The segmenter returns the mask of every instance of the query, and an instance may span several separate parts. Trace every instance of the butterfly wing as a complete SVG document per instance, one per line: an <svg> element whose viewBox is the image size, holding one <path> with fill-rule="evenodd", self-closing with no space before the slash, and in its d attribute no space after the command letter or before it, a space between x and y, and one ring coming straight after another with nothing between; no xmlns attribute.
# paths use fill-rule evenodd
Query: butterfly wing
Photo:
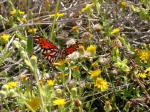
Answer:
<svg viewBox="0 0 150 112"><path fill-rule="evenodd" d="M76 43L76 44L69 46L71 47L65 48L64 48L63 52L62 50L61 58L63 59L68 55L72 53L78 49L81 44L82 43Z"/></svg>
<svg viewBox="0 0 150 112"><path fill-rule="evenodd" d="M77 43L73 45L71 45L71 46L67 48L63 47L62 49L58 49L54 44L51 44L53 43L47 40L47 39L43 37L38 35L34 35L33 38L36 44L40 45L40 46L42 49L42 53L47 60L48 60L51 65L53 64L53 62L57 61L59 59L65 59L67 55L71 54L72 53L78 49L79 47L80 44L81 46L81 43Z"/></svg>
<svg viewBox="0 0 150 112"><path fill-rule="evenodd" d="M34 35L33 38L37 44L38 44L42 47L40 48L49 48L52 49L50 48L59 49L53 44L51 44L53 43L47 40L47 39L43 37L38 35Z"/></svg>
<svg viewBox="0 0 150 112"><path fill-rule="evenodd" d="M58 60L56 59L58 59L60 54L60 50L58 49L51 48L51 49L48 48L47 50L46 48L42 50L42 53L49 62L51 64L56 61Z"/></svg>
<svg viewBox="0 0 150 112"><path fill-rule="evenodd" d="M49 62L51 64L56 61L57 61L58 58L60 54L60 50L53 44L51 44L53 43L49 41L45 38L39 35L34 35L33 38L36 44L39 45L40 45L41 49L42 49L42 53L44 56Z"/></svg>

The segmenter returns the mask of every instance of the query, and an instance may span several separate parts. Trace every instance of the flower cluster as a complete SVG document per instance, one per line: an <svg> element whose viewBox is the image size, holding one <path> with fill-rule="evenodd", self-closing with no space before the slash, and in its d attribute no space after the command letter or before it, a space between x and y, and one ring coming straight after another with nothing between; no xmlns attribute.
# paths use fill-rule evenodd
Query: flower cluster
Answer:
<svg viewBox="0 0 150 112"><path fill-rule="evenodd" d="M32 28L27 31L31 33L31 32L35 32L39 29L35 28Z"/></svg>
<svg viewBox="0 0 150 112"><path fill-rule="evenodd" d="M27 20L24 14L25 14L25 12L18 9L19 10L15 9L13 10L11 10L10 13L12 15L18 15L19 13L20 17L20 20L23 22L27 21Z"/></svg>

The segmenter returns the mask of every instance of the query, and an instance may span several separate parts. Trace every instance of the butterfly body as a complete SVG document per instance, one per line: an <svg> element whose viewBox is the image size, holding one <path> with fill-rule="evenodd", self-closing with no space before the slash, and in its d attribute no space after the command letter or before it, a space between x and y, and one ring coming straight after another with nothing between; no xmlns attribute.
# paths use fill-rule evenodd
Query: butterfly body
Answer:
<svg viewBox="0 0 150 112"><path fill-rule="evenodd" d="M39 45L41 47L42 51L42 53L47 60L48 60L50 64L52 64L58 60L62 59L60 60L62 60L66 58L66 56L72 53L77 50L80 44L78 43L75 44L70 46L71 47L66 48L68 47L64 47L60 49L51 42L49 41L45 38L39 35L34 35L33 38L35 43Z"/></svg>

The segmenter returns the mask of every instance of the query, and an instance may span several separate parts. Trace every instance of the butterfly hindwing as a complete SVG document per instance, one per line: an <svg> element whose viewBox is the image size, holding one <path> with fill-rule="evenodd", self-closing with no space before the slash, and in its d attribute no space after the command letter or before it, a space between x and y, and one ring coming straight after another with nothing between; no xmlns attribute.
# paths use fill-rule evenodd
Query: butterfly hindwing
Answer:
<svg viewBox="0 0 150 112"><path fill-rule="evenodd" d="M75 43L77 44L72 45L64 50L64 54L65 53L68 55L72 53L78 49L80 47L78 46L82 44L79 43Z"/></svg>

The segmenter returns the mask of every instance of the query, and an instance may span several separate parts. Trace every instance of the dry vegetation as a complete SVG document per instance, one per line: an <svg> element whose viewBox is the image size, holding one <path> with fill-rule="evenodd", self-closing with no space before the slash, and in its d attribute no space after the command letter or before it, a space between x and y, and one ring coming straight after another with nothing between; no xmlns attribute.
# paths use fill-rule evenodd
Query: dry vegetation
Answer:
<svg viewBox="0 0 150 112"><path fill-rule="evenodd" d="M1 112L24 112L28 111L37 112L114 112L150 112L150 29L150 0L134 0L130 1L118 0L41 0L1 0L0 3L0 108ZM36 34L41 35L49 40L60 49L65 47L70 48L68 47L75 43L82 43L77 50L69 55L63 60L59 59L52 64L46 59L37 45L32 38ZM61 57L59 53L57 58ZM54 49L50 49L51 52Z"/></svg>

